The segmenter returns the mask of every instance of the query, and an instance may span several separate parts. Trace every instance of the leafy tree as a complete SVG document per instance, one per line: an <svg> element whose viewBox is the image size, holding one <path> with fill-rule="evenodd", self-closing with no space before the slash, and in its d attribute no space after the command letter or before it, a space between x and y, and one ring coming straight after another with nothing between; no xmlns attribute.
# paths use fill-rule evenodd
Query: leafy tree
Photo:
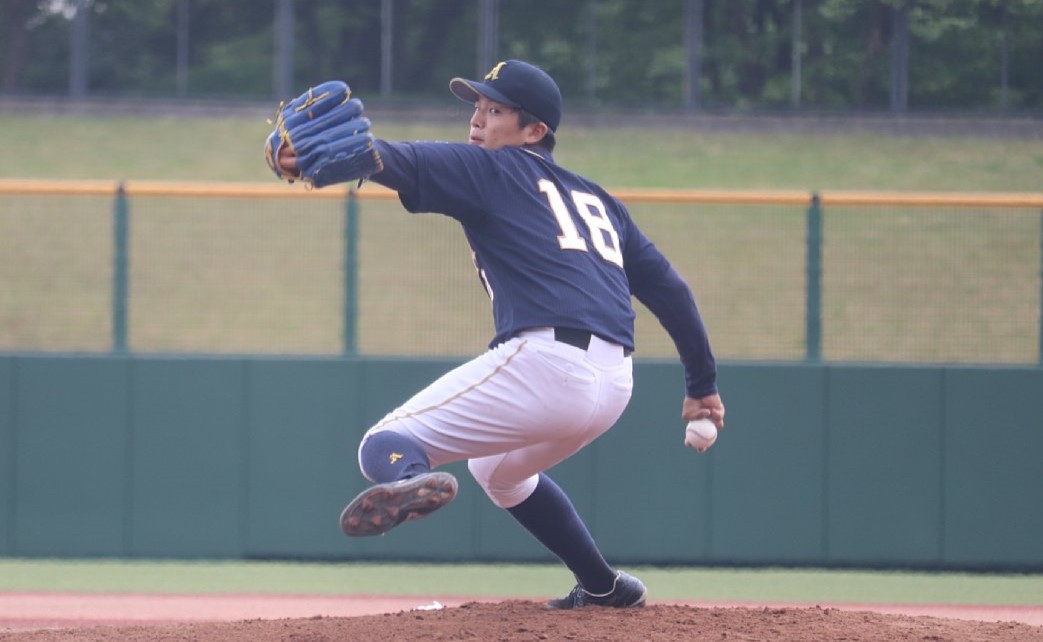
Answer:
<svg viewBox="0 0 1043 642"><path fill-rule="evenodd" d="M886 110L890 104L894 10L908 3L908 105L917 111L1009 109L1039 113L1043 106L1043 0L802 0L801 107L812 110ZM688 0L499 0L499 58L530 58L558 78L567 101L676 111L684 106L685 50L684 16ZM91 94L173 96L177 93L178 6L186 2L189 9L187 96L269 100L273 93L275 0L86 0L90 14L88 75ZM703 0L702 104L711 110L789 109L794 0ZM448 77L473 74L477 57L477 0L392 0L392 98L396 100L445 100ZM334 77L346 79L359 94L376 97L381 85L381 0L295 0L293 71L298 89ZM69 90L70 25L76 0L7 0L0 4L0 92L65 96ZM1006 56L1007 90L1001 83Z"/></svg>
<svg viewBox="0 0 1043 642"><path fill-rule="evenodd" d="M1 55L3 60L2 75L0 79L0 91L9 92L15 89L19 84L19 79L26 65L27 59L28 34L27 23L33 8L31 0L9 0L0 6L0 21L4 26L2 31L3 41L6 45Z"/></svg>

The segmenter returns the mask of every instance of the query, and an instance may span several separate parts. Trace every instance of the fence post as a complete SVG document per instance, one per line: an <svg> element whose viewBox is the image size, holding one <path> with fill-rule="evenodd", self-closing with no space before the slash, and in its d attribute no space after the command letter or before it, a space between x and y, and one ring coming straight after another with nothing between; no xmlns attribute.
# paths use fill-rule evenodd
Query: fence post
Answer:
<svg viewBox="0 0 1043 642"><path fill-rule="evenodd" d="M112 314L113 332L113 340L112 351L116 353L125 353L127 349L127 310L128 288L128 258L129 254L128 243L129 213L124 183L118 185L116 194L114 210L114 260Z"/></svg>
<svg viewBox="0 0 1043 642"><path fill-rule="evenodd" d="M357 340L357 321L358 309L357 300L358 270L357 251L358 207L356 191L350 188L347 197L344 226L344 246L343 263L344 285L343 332L343 354L347 356L356 355L358 351Z"/></svg>
<svg viewBox="0 0 1043 642"><path fill-rule="evenodd" d="M816 192L811 195L810 204L807 211L806 304L806 361L819 361L821 357L821 289L822 265L822 212L820 195Z"/></svg>

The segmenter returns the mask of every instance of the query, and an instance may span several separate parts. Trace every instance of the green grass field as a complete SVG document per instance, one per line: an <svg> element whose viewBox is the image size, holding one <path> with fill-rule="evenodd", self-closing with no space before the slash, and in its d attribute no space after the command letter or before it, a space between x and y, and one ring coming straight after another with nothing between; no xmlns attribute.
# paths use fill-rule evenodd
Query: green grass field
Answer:
<svg viewBox="0 0 1043 642"><path fill-rule="evenodd" d="M953 335L957 358L1034 362L1039 318L1039 212L1023 216L993 211L855 211L827 223L825 309L827 357L944 360L953 347L930 342L934 337ZM131 347L157 350L335 352L339 349L339 204L303 205L272 201L154 201L135 204L131 314ZM1043 173L1043 142L979 136L897 137L869 134L726 133L694 130L571 127L566 119L559 137L558 161L612 188L660 188L1040 192ZM689 278L700 300L720 357L801 358L803 347L803 211L774 208L680 208L638 205L633 214ZM263 117L84 117L1 113L7 153L0 155L0 177L49 179L273 181L260 152L269 128ZM237 562L181 562L0 559L0 590L331 593L399 594L413 585L460 595L548 597L572 585L566 570L554 565L454 566ZM109 340L110 200L3 198L0 205L0 349L107 349ZM388 352L406 337L417 340L406 353L468 353L480 349L489 335L488 310L456 228L440 220L412 221L393 203L363 203L360 269L360 344L364 351ZM1043 604L1043 576L758 569L679 569L636 568L658 599L1009 604ZM465 127L385 124L374 114L376 135L389 139L461 139ZM647 315L639 318L640 356L668 355L672 348Z"/></svg>
<svg viewBox="0 0 1043 642"><path fill-rule="evenodd" d="M1036 364L1040 329L1040 213L1029 209L847 208L826 210L823 255L823 356L829 360ZM138 351L303 354L337 354L342 347L341 222L343 203L239 199L166 199L133 198L128 344ZM558 161L613 188L661 188L1038 192L1043 171L1043 142L978 136L904 137L867 134L734 133L658 128L565 127L560 135ZM791 206L692 206L628 203L635 218L694 288L718 355L725 359L802 359L805 351L805 209ZM102 197L18 197L0 198L0 310L0 349L106 351L111 343L111 199ZM488 305L457 227L440 217L406 216L395 201L362 201L359 244L358 347L364 354L467 355L481 350L492 333ZM262 160L261 145L269 129L264 117L103 117L3 114L0 121L15 152L0 156L0 176L53 179L275 181ZM638 357L673 358L673 346L654 318L638 305ZM386 124L375 114L377 134L390 139L459 139L463 127Z"/></svg>
<svg viewBox="0 0 1043 642"><path fill-rule="evenodd" d="M777 132L719 132L691 129L642 128L626 125L625 117L619 127L580 127L564 122L559 133L557 161L612 188L662 188L962 191L1039 191L1043 165L1043 143L1038 139L1007 139L982 136L898 137L867 132L808 134ZM0 156L0 176L43 178L259 181L273 180L260 151L270 129L263 116L219 117L96 117L0 113L0 127L6 133L8 153ZM466 134L466 114L461 112L460 126L382 123L379 113L373 114L375 135L390 140L462 140Z"/></svg>
<svg viewBox="0 0 1043 642"><path fill-rule="evenodd" d="M170 593L240 593L405 595L437 592L447 595L531 598L545 598L566 590L574 581L562 566L541 564L453 565L229 561L40 560L0 559L0 591L141 592ZM634 569L660 600L766 601L950 604L1043 605L1043 575L1016 575L788 569L665 568L643 567Z"/></svg>

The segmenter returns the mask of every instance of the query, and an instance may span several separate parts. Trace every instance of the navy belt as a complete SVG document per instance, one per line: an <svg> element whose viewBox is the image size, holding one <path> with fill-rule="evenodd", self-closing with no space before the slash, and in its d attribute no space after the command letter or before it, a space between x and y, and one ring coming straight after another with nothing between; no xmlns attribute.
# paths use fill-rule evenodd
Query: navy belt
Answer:
<svg viewBox="0 0 1043 642"><path fill-rule="evenodd" d="M585 350L589 349L592 333L587 331L577 329L560 327L554 327L554 340ZM632 350L624 347L624 356L630 356Z"/></svg>

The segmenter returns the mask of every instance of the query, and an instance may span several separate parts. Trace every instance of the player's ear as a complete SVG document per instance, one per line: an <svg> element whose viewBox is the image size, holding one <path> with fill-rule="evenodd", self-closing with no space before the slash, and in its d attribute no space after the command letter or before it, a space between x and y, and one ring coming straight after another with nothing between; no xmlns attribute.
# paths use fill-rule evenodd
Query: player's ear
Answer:
<svg viewBox="0 0 1043 642"><path fill-rule="evenodd" d="M525 126L525 144L530 145L534 145L542 141L549 131L549 129L547 125L541 121L538 121Z"/></svg>

